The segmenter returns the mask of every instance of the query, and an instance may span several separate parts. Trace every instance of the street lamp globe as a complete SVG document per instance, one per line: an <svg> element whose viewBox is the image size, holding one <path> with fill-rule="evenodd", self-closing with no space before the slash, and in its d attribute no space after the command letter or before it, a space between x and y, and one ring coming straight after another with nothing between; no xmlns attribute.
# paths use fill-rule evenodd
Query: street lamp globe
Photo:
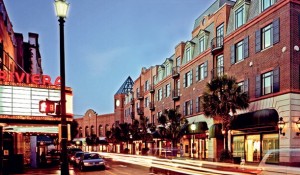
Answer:
<svg viewBox="0 0 300 175"><path fill-rule="evenodd" d="M56 13L57 17L64 18L66 18L69 6L69 2L68 4L65 0L55 0L55 5Z"/></svg>
<svg viewBox="0 0 300 175"><path fill-rule="evenodd" d="M196 124L193 122L191 125L191 130L194 131L196 130Z"/></svg>

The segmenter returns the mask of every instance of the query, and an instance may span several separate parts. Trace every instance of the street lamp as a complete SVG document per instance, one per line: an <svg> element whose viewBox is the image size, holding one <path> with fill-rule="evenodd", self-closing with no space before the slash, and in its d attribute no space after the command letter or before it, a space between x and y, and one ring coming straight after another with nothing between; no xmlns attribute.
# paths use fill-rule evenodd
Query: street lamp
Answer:
<svg viewBox="0 0 300 175"><path fill-rule="evenodd" d="M60 37L60 66L61 96L61 102L60 100L61 106L61 158L62 162L61 167L61 175L69 175L68 159L67 154L67 143L68 133L66 117L66 98L65 93L66 95L65 88L65 62L64 41L64 24L65 20L64 19L66 18L69 5L65 0L55 0L55 4L56 14L59 19Z"/></svg>
<svg viewBox="0 0 300 175"><path fill-rule="evenodd" d="M193 139L192 150L192 154L194 158L195 148L195 137L194 133L196 129L196 124L193 122L191 125L191 129L193 132Z"/></svg>

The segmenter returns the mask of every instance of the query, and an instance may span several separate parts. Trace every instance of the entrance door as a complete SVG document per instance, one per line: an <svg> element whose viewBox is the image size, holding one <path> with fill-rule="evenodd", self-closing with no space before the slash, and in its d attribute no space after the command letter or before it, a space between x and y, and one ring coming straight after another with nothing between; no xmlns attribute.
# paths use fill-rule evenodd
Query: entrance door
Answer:
<svg viewBox="0 0 300 175"><path fill-rule="evenodd" d="M253 162L259 162L260 160L260 150L261 146L260 139L260 135L248 135L246 138L246 144L245 142L246 148L246 161Z"/></svg>
<svg viewBox="0 0 300 175"><path fill-rule="evenodd" d="M200 156L199 154L200 159L205 159L206 157L206 143L205 139L201 139L199 142L199 152Z"/></svg>

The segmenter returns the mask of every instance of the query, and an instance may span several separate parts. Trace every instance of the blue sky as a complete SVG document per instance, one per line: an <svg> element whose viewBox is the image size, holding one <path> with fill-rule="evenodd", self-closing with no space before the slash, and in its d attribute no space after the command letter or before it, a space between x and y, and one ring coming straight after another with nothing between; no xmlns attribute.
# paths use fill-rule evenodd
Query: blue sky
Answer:
<svg viewBox="0 0 300 175"><path fill-rule="evenodd" d="M148 67L155 65L162 64L166 58L171 56L174 52L175 46L182 41L190 40L194 22L215 0L67 0L70 4L69 14L65 24L66 80L66 85L73 88L74 102L74 115L82 115L89 109L94 109L98 114L113 113L113 96L129 75L134 81L140 73L142 67ZM14 31L18 33L23 33L25 41L28 41L28 32L38 33L44 73L54 78L59 76L59 33L57 17L55 15L53 0L4 0L9 17L12 22Z"/></svg>

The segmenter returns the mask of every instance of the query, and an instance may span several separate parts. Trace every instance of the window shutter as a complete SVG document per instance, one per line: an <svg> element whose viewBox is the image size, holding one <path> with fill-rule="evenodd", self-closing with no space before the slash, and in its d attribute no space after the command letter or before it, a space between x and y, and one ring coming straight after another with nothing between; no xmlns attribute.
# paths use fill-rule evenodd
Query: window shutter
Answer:
<svg viewBox="0 0 300 175"><path fill-rule="evenodd" d="M255 94L256 99L257 98L261 96L261 75L257 75L256 77L256 81Z"/></svg>
<svg viewBox="0 0 300 175"><path fill-rule="evenodd" d="M183 105L183 115L186 116L186 102L184 102Z"/></svg>
<svg viewBox="0 0 300 175"><path fill-rule="evenodd" d="M196 100L196 113L200 112L199 111L199 97L197 97Z"/></svg>
<svg viewBox="0 0 300 175"><path fill-rule="evenodd" d="M273 71L273 90L274 94L275 92L279 92L280 88L280 71L279 67L276 67Z"/></svg>
<svg viewBox="0 0 300 175"><path fill-rule="evenodd" d="M167 88L165 87L166 88L161 88L163 89L163 93L164 93L163 97L167 97L166 90L167 92Z"/></svg>
<svg viewBox="0 0 300 175"><path fill-rule="evenodd" d="M207 60L204 64L204 76L206 79L207 75L208 67L208 62Z"/></svg>
<svg viewBox="0 0 300 175"><path fill-rule="evenodd" d="M194 114L193 113L193 100L191 98L190 103L190 115Z"/></svg>
<svg viewBox="0 0 300 175"><path fill-rule="evenodd" d="M183 87L186 87L186 81L187 73L185 73L183 77Z"/></svg>
<svg viewBox="0 0 300 175"><path fill-rule="evenodd" d="M196 68L196 73L195 77L196 81L199 81L199 72L200 66L199 64Z"/></svg>
<svg viewBox="0 0 300 175"><path fill-rule="evenodd" d="M243 49L244 49L243 53L243 57L244 59L248 57L249 57L249 37L248 35L245 39L244 37L243 45Z"/></svg>
<svg viewBox="0 0 300 175"><path fill-rule="evenodd" d="M273 21L273 44L275 44L279 42L280 40L280 23L279 18Z"/></svg>
<svg viewBox="0 0 300 175"><path fill-rule="evenodd" d="M249 79L245 79L244 82L244 91L247 95L248 93L248 97L249 96L248 92L249 94Z"/></svg>
<svg viewBox="0 0 300 175"><path fill-rule="evenodd" d="M230 55L231 64L233 65L235 62L235 45L232 45L230 51L231 52Z"/></svg>
<svg viewBox="0 0 300 175"><path fill-rule="evenodd" d="M255 34L255 52L257 53L261 51L261 30L260 29L256 31Z"/></svg>

